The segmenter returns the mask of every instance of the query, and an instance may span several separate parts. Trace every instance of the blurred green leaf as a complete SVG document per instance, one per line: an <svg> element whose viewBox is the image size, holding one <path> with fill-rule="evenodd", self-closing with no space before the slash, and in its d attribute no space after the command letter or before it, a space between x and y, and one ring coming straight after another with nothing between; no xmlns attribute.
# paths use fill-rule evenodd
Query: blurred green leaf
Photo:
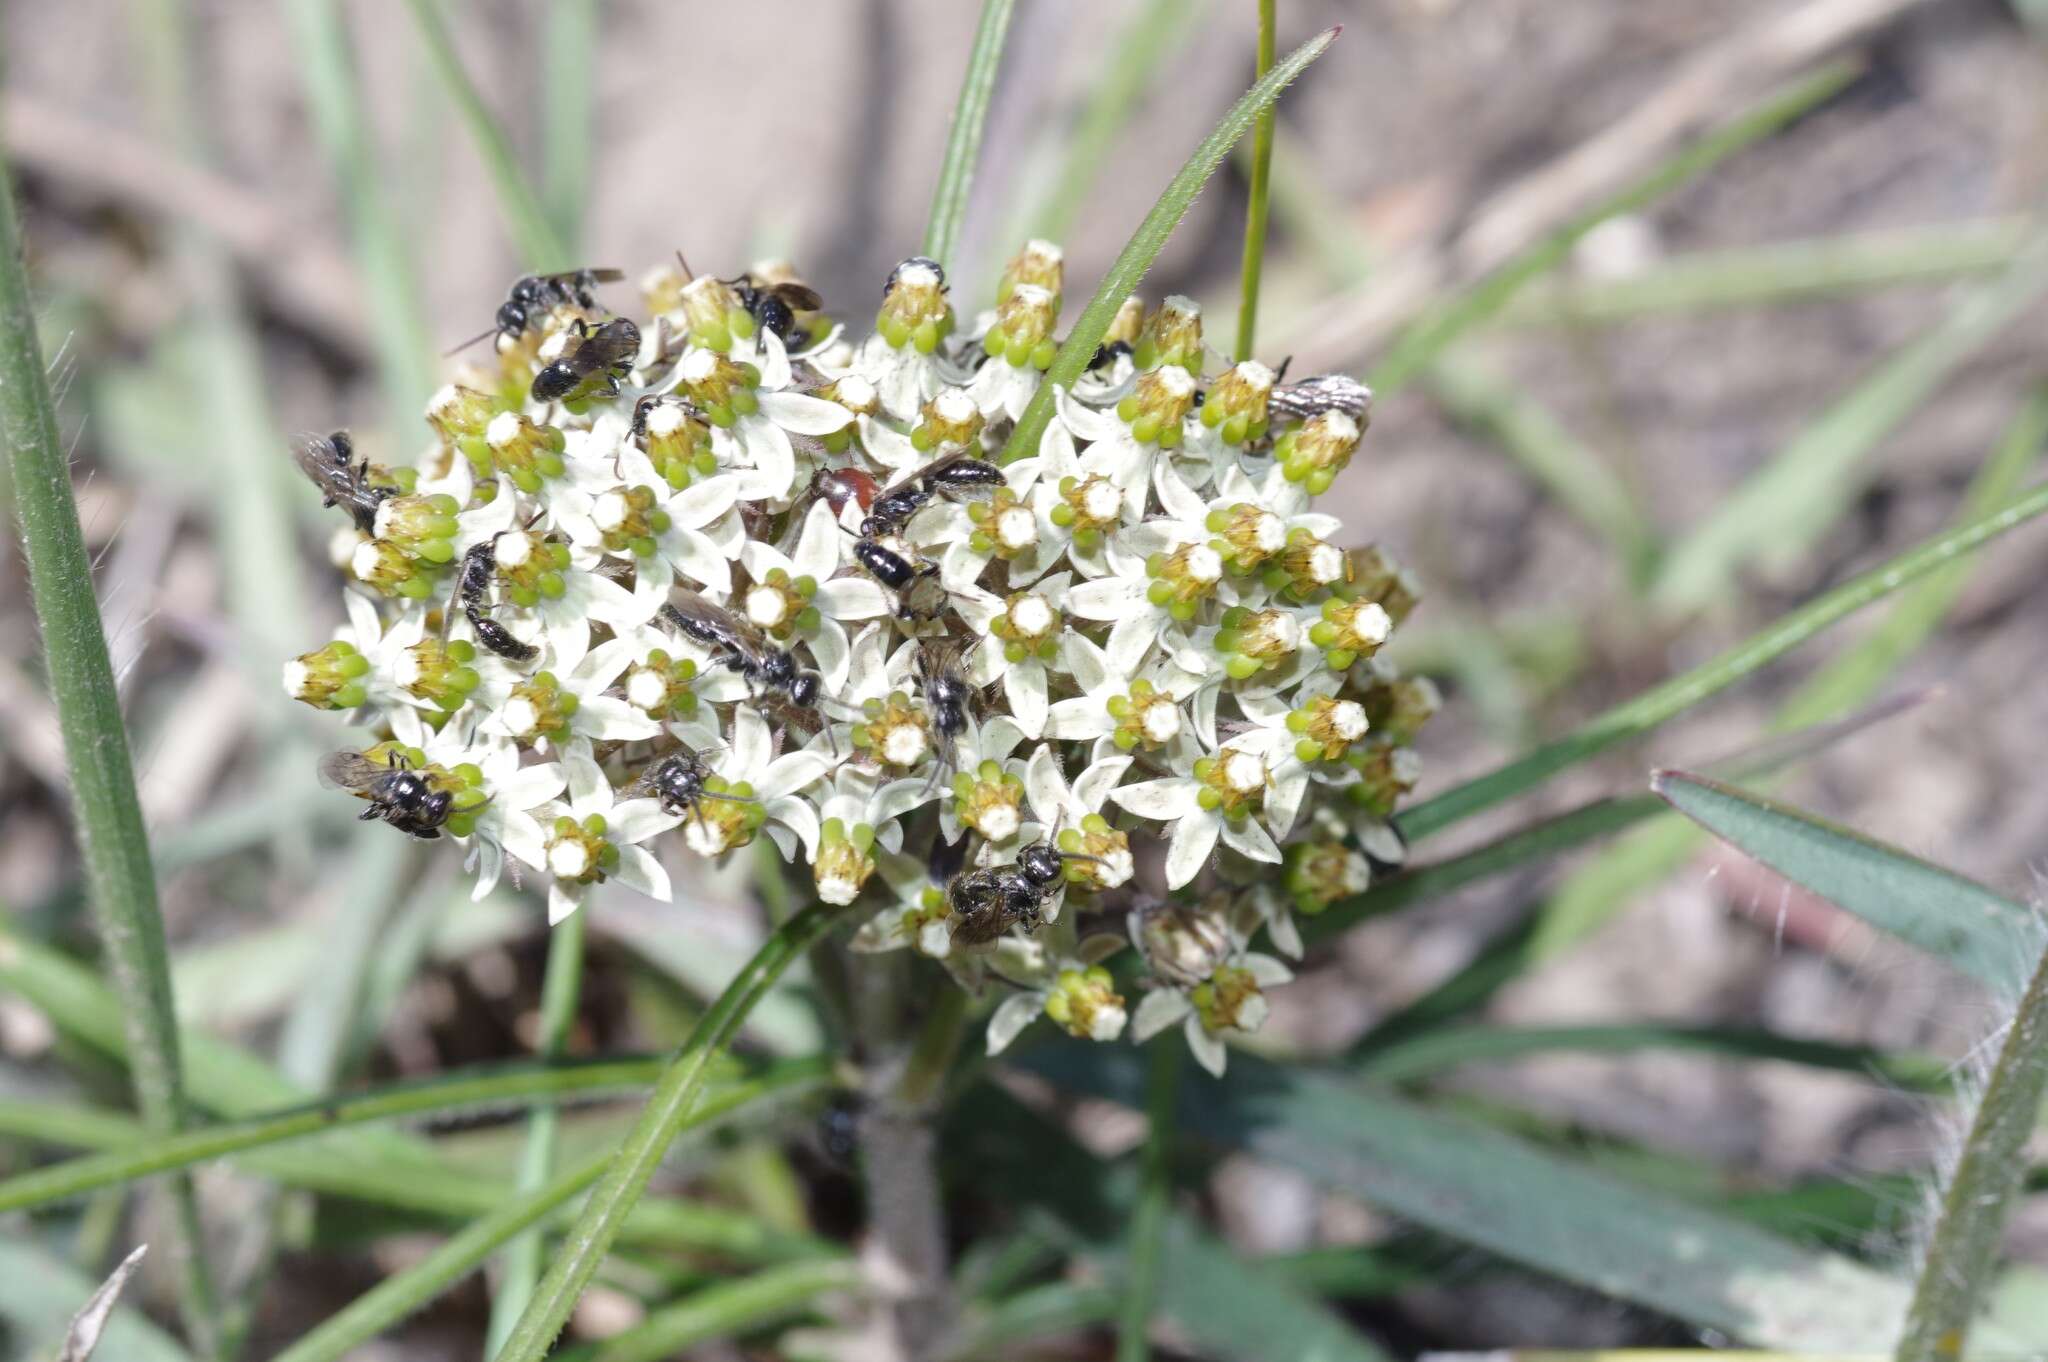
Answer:
<svg viewBox="0 0 2048 1362"><path fill-rule="evenodd" d="M1998 277L1971 288L1937 325L1919 332L1859 384L1801 430L1770 461L1722 500L1712 514L1673 547L1650 591L1654 606L1668 616L1700 610L1723 596L1747 563L1782 564L1797 560L1846 511L1866 479L1860 465L1886 435L1941 390L1960 365L2022 315L2048 288L2048 231L2037 231L2020 257Z"/></svg>
<svg viewBox="0 0 2048 1362"><path fill-rule="evenodd" d="M433 65L471 137L499 199L501 210L529 270L558 271L574 268L560 233L543 207L507 137L464 68L437 0L406 0Z"/></svg>
<svg viewBox="0 0 2048 1362"><path fill-rule="evenodd" d="M1496 320L1503 326L1574 326L1614 324L1645 316L1673 313L1694 317L1711 311L1785 303L1992 271L2012 263L2027 241L2026 223L2013 219L1993 219L1848 233L1824 238L1680 254L1621 277L1547 280L1526 290Z"/></svg>
<svg viewBox="0 0 2048 1362"><path fill-rule="evenodd" d="M596 147L594 131L594 81L601 68L598 59L600 32L599 0L550 0L543 13L545 32L541 46L543 70L541 76L542 194L556 235L571 256L577 254L583 234L592 164Z"/></svg>
<svg viewBox="0 0 2048 1362"><path fill-rule="evenodd" d="M1263 1362L1383 1362L1389 1356L1278 1270L1233 1253L1189 1215L1175 1214L1164 1225L1159 1311L1188 1334L1200 1354L1224 1358L1255 1358Z"/></svg>
<svg viewBox="0 0 2048 1362"><path fill-rule="evenodd" d="M1616 706L1567 735L1493 771L1414 806L1396 819L1400 829L1413 842L1513 797L1619 743L1642 736L1692 706L1743 679L1841 619L2048 510L2048 486L2038 486L2007 500L1996 510L1939 534L1795 609L1733 648Z"/></svg>
<svg viewBox="0 0 2048 1362"><path fill-rule="evenodd" d="M1141 99L1167 61L1200 29L1209 0L1146 0L1114 42L1105 45L1099 68L1087 85L1087 101L1065 144L1058 168L1026 180L1044 186L1039 203L1030 210L1020 235L1035 235L1057 241L1065 239L1096 187L1111 150L1125 131Z"/></svg>
<svg viewBox="0 0 2048 1362"><path fill-rule="evenodd" d="M1693 1052L1727 1059L1770 1060L1864 1075L1889 1086L1919 1091L1946 1091L1952 1071L1949 1062L1933 1055L1898 1054L1865 1047L1788 1037L1758 1028L1642 1022L1572 1026L1470 1026L1442 1028L1374 1049L1356 1070L1364 1079L1393 1084L1434 1077L1460 1065L1516 1059L1527 1055L1557 1053L1627 1053L1647 1049Z"/></svg>
<svg viewBox="0 0 2048 1362"><path fill-rule="evenodd" d="M1183 1089L1179 1120L1185 1131L1304 1173L1319 1183L1562 1280L1763 1346L1874 1351L1890 1346L1906 1303L1905 1285L1836 1255L1809 1250L1676 1199L1594 1173L1497 1132L1430 1112L1381 1090L1354 1088L1307 1071L1277 1067L1240 1051L1223 1081L1192 1074ZM1107 1047L1045 1045L1027 1053L1023 1063L1066 1087L1131 1105L1140 1100L1143 1081L1136 1055Z"/></svg>
<svg viewBox="0 0 2048 1362"><path fill-rule="evenodd" d="M1782 128L1842 90L1859 71L1854 63L1838 62L1823 67L1677 151L1635 183L1589 209L1525 249L1497 269L1440 299L1399 334L1366 379L1382 400L1422 374L1459 336L1494 316L1531 281L1555 268L1588 233L1610 218L1645 207L1744 148Z"/></svg>
<svg viewBox="0 0 2048 1362"><path fill-rule="evenodd" d="M1165 190L1112 265L1069 334L1036 392L1004 445L1000 458L1005 463L1037 452L1038 442L1052 416L1055 390L1068 387L1085 371L1117 311L1136 287L1195 198L1232 147L1291 82L1327 49L1338 31L1332 29L1303 44L1244 94L1196 149Z"/></svg>
<svg viewBox="0 0 2048 1362"><path fill-rule="evenodd" d="M1245 235L1241 259L1239 316L1233 358L1238 364L1253 358L1261 278L1265 257L1276 112L1271 103L1257 116L1251 147ZM1262 77L1272 68L1276 54L1276 0L1257 0L1257 40L1255 76Z"/></svg>
<svg viewBox="0 0 2048 1362"><path fill-rule="evenodd" d="M954 257L965 220L988 113L1016 0L985 0L952 118L921 252L947 268L956 264Z"/></svg>
<svg viewBox="0 0 2048 1362"><path fill-rule="evenodd" d="M838 1257L790 1264L715 1283L648 1313L643 1321L599 1343L566 1349L554 1354L558 1362L661 1362L703 1342L740 1336L802 1315L821 1295L855 1290L864 1283L860 1265L850 1258Z"/></svg>
<svg viewBox="0 0 2048 1362"><path fill-rule="evenodd" d="M1875 926L1910 943L2003 993L2021 987L2033 959L2022 947L2037 929L2029 909L1971 880L1793 808L1714 781L1676 771L1660 771L1653 779L1653 789L1682 813L1754 859Z"/></svg>

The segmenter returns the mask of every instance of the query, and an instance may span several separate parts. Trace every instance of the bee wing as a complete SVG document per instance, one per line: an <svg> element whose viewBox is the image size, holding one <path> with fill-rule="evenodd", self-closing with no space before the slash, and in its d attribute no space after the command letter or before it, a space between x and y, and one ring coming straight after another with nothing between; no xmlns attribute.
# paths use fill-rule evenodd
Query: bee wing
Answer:
<svg viewBox="0 0 2048 1362"><path fill-rule="evenodd" d="M355 751L343 750L324 756L318 764L318 774L322 785L358 793L365 792L377 778L387 773L389 768Z"/></svg>
<svg viewBox="0 0 2048 1362"><path fill-rule="evenodd" d="M556 273L533 276L538 282L554 284L577 282L586 277L593 283L608 283L622 281L625 277L623 270L612 268L589 268L562 271Z"/></svg>
<svg viewBox="0 0 2048 1362"><path fill-rule="evenodd" d="M704 636L725 641L754 653L760 653L766 646L765 636L752 622L712 602L698 593L686 588L677 588L670 593L669 607L683 620L696 625L703 634L698 634L685 627L684 632L702 641Z"/></svg>
<svg viewBox="0 0 2048 1362"><path fill-rule="evenodd" d="M345 491L347 486L348 459L329 436L302 433L291 438L291 451L294 462L301 472L325 493L332 493L338 485Z"/></svg>
<svg viewBox="0 0 2048 1362"><path fill-rule="evenodd" d="M823 308L823 298L812 288L802 283L788 282L770 286L766 291L796 311L816 311Z"/></svg>

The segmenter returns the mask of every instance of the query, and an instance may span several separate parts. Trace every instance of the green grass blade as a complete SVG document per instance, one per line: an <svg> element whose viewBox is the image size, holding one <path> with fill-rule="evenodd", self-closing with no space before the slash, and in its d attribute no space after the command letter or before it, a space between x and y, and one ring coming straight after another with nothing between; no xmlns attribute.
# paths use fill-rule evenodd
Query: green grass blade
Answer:
<svg viewBox="0 0 2048 1362"><path fill-rule="evenodd" d="M968 210L971 191L988 113L1016 0L985 0L950 126L921 253L951 268Z"/></svg>
<svg viewBox="0 0 2048 1362"><path fill-rule="evenodd" d="M1419 840L1535 787L1553 775L1615 745L1640 736L1765 666L1836 622L2048 510L2048 486L2037 486L2010 499L1997 509L1936 536L1812 600L1736 646L1602 714L1565 737L1411 808L1397 820L1410 841Z"/></svg>
<svg viewBox="0 0 2048 1362"><path fill-rule="evenodd" d="M496 1355L500 1362L537 1362L546 1355L669 1146L697 1104L708 1069L724 1051L749 1012L791 962L832 929L839 911L831 904L812 904L779 927L703 1016L661 1078L636 1127L611 1160L602 1183L585 1206L504 1347Z"/></svg>
<svg viewBox="0 0 2048 1362"><path fill-rule="evenodd" d="M1260 286L1267 234L1270 184L1276 116L1275 108L1270 104L1257 116L1253 136L1245 237L1241 266L1241 296L1234 359L1240 363L1253 357ZM1276 0L1258 0L1258 39L1255 77L1262 77L1272 68L1276 55Z"/></svg>
<svg viewBox="0 0 2048 1362"><path fill-rule="evenodd" d="M559 1058L574 1023L580 999L585 940L585 915L577 913L551 930L543 982L536 1056L544 1060ZM495 1353L524 1309L541 1271L543 1243L537 1230L518 1235L507 1247L487 1329L485 1356ZM551 1174L558 1123L557 1109L550 1103L533 1112L516 1185L521 1193L534 1192L545 1186Z"/></svg>
<svg viewBox="0 0 2048 1362"><path fill-rule="evenodd" d="M597 1180L607 1163L602 1155L563 1173L539 1190L524 1193L450 1237L422 1260L366 1292L280 1353L272 1362L334 1362L428 1304L475 1269L508 1240L534 1226Z"/></svg>
<svg viewBox="0 0 2048 1362"><path fill-rule="evenodd" d="M1424 383L1452 417L1496 439L1518 465L1563 507L1602 537L1616 554L1629 581L1645 576L1656 552L1656 535L1636 500L1611 468L1566 430L1549 411L1482 366L1445 356L1436 362Z"/></svg>
<svg viewBox="0 0 2048 1362"><path fill-rule="evenodd" d="M56 707L71 786L75 830L86 872L88 899L109 974L116 981L133 1086L145 1120L154 1132L173 1135L190 1120L162 918L119 699L72 490L69 463L60 444L34 320L10 173L0 162L0 441L6 451L51 695ZM197 1208L189 1182L179 1179L172 1187L176 1221L173 1255L181 1266L185 1325L202 1353L211 1351L214 1327L211 1280L202 1257Z"/></svg>
<svg viewBox="0 0 2048 1362"><path fill-rule="evenodd" d="M1646 207L1739 151L1778 130L1840 91L1860 70L1853 63L1839 62L1823 67L1669 157L1645 177L1598 204L1516 255L1508 262L1432 307L1397 336L1386 354L1367 376L1367 383L1383 399L1420 375L1462 334L1497 315L1528 283L1558 266L1590 231L1611 218Z"/></svg>
<svg viewBox="0 0 2048 1362"><path fill-rule="evenodd" d="M1772 460L1720 502L1715 511L1672 549L1650 591L1653 607L1669 617L1702 610L1724 594L1746 564L1759 560L1783 564L1812 544L1846 511L1865 479L1860 467L1882 439L1941 389L1963 362L2002 332L2048 290L2048 231L2037 232L2023 254L1999 277L1971 288L1937 325L1925 329L1791 439Z"/></svg>
<svg viewBox="0 0 2048 1362"><path fill-rule="evenodd" d="M582 239L595 140L593 80L600 68L598 54L600 29L598 0L551 0L544 10L543 69L541 80L542 126L542 196L548 217L567 254L575 255Z"/></svg>
<svg viewBox="0 0 2048 1362"><path fill-rule="evenodd" d="M1893 1087L1920 1091L1946 1091L1950 1069L1948 1062L1932 1055L1897 1054L1869 1048L1789 1037L1756 1028L1642 1022L1608 1025L1504 1027L1475 1025L1442 1029L1375 1050L1355 1071L1369 1080L1392 1084L1432 1078L1463 1064L1495 1062L1548 1053L1629 1053L1648 1049L1690 1052L1735 1059L1769 1060L1866 1075Z"/></svg>
<svg viewBox="0 0 2048 1362"><path fill-rule="evenodd" d="M737 1336L800 1316L823 1294L853 1290L861 1284L861 1269L851 1258L837 1257L784 1265L712 1285L649 1313L644 1321L596 1345L565 1350L557 1355L559 1362L658 1362L676 1356L699 1343Z"/></svg>
<svg viewBox="0 0 2048 1362"><path fill-rule="evenodd" d="M509 140L462 65L437 0L407 0L434 67L474 142L496 193L508 227L529 270L556 271L574 268L561 236L532 187Z"/></svg>
<svg viewBox="0 0 2048 1362"><path fill-rule="evenodd" d="M1901 285L1945 281L1956 276L1991 272L2007 266L2021 253L2027 238L2025 222L2000 219L1844 234L1827 238L1682 254L1621 278L1547 281L1526 291L1496 319L1499 326L1604 326L1643 317L1675 313L1691 317L1718 310L1781 304Z"/></svg>
<svg viewBox="0 0 2048 1362"><path fill-rule="evenodd" d="M1148 1133L1142 1156L1142 1174L1137 1206L1131 1217L1126 1256L1126 1283L1118 1322L1116 1362L1144 1362L1149 1355L1148 1327L1159 1299L1164 1274L1164 1236L1172 1195L1170 1145L1182 1047L1175 1036L1150 1045L1150 1073L1146 1098Z"/></svg>
<svg viewBox="0 0 2048 1362"><path fill-rule="evenodd" d="M1092 193L1108 156L1129 123L1139 101L1164 64L1198 28L1209 0L1151 0L1135 14L1117 41L1108 48L1100 68L1088 84L1090 95L1070 139L1058 173L1047 178L1043 203L1028 214L1026 233L1058 241L1066 237Z"/></svg>
<svg viewBox="0 0 2048 1362"><path fill-rule="evenodd" d="M627 1093L647 1087L659 1077L664 1061L651 1055L568 1064L506 1066L473 1073L456 1073L333 1099L263 1117L142 1141L130 1147L77 1158L0 1181L0 1212L32 1207L229 1156L371 1122L432 1116L532 1102ZM723 1113L734 1100L793 1094L823 1081L828 1072L822 1059L781 1062L757 1075L716 1089L707 1104ZM42 1104L0 1100L0 1130L34 1134ZM112 1128L82 1143L98 1144Z"/></svg>
<svg viewBox="0 0 2048 1362"><path fill-rule="evenodd" d="M1754 859L1875 926L1929 953L2001 992L2019 990L2031 961L2019 947L2034 924L2029 909L1971 880L1803 812L1714 781L1676 771L1661 771L1653 778L1653 789L1683 814Z"/></svg>
<svg viewBox="0 0 2048 1362"><path fill-rule="evenodd" d="M1979 1097L1957 1161L1948 1177L1896 1355L1899 1362L1947 1362L1962 1355L1964 1343L1995 1280L2004 1231L2027 1181L2026 1147L2038 1123L2044 1092L2048 1092L2048 950L2043 950L2036 921L2033 974L2007 1023L1998 1055Z"/></svg>
<svg viewBox="0 0 2048 1362"><path fill-rule="evenodd" d="M351 47L337 0L287 0L285 7L315 129L336 172L338 196L347 215L369 305L383 391L390 410L389 427L394 432L414 430L421 421L437 370L436 349L420 302L424 295L415 274L406 239L393 211L369 136L370 123L362 106Z"/></svg>
<svg viewBox="0 0 2048 1362"><path fill-rule="evenodd" d="M1289 84L1328 48L1341 30L1332 28L1299 47L1244 94L1198 147L1161 196L1117 258L1078 319L1006 443L1000 457L1005 463L1035 452L1052 415L1055 389L1070 386L1085 370L1122 301L1132 293L1194 199L1234 145Z"/></svg>
<svg viewBox="0 0 2048 1362"><path fill-rule="evenodd" d="M1680 817L1668 814L1636 830L1570 875L1530 919L1508 930L1455 975L1376 1027L1360 1046L1367 1051L1433 1027L1483 1004L1502 985L1593 933L1625 908L1639 892L1677 872L1700 848L1705 835ZM1800 733L1866 703L1902 663L1924 644L1950 609L1974 565L1960 559L1930 573L1897 596L1880 625L1821 669L1780 709L1771 726L1778 732ZM2014 496L2048 436L2048 390L2043 390L2024 406L1970 485L1956 523L1966 525ZM1807 746L1837 740L1839 732L1821 731L1795 740ZM1645 796L1635 804L1638 819L1656 809L1655 797ZM1722 773L1739 780L1767 774L1769 767ZM1397 891L1408 876L1371 890Z"/></svg>
<svg viewBox="0 0 2048 1362"><path fill-rule="evenodd" d="M1238 1053L1222 1081L1190 1073L1179 1106L1179 1129L1296 1170L1323 1185L1548 1275L1762 1346L1875 1350L1889 1347L1906 1306L1906 1286L1840 1256L1810 1250L1669 1196L1610 1178L1499 1132L1434 1113L1380 1090L1363 1089ZM1022 1062L1068 1088L1134 1105L1143 1091L1141 1067L1129 1051L1060 1044L1033 1049Z"/></svg>

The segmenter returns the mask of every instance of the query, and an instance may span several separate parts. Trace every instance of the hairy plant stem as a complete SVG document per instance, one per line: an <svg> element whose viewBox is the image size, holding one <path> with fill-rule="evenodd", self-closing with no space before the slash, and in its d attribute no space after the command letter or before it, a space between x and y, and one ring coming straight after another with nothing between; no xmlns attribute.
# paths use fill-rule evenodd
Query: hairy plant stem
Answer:
<svg viewBox="0 0 2048 1362"><path fill-rule="evenodd" d="M1234 358L1239 363L1253 358L1260 287L1268 220L1270 178L1277 109L1270 103L1259 113L1254 128L1246 227L1241 266L1241 295ZM1271 69L1276 57L1276 0L1258 0L1258 34L1255 79L1263 78Z"/></svg>
<svg viewBox="0 0 2048 1362"><path fill-rule="evenodd" d="M131 1073L143 1116L152 1132L173 1134L189 1121L163 925L119 702L65 457L61 451L31 306L10 174L0 161L0 441L7 453L50 687L63 739L90 907L122 1005ZM210 1356L217 1346L215 1295L201 1252L199 1216L189 1180L180 1176L170 1184L176 1223L174 1254L182 1261L182 1314L195 1351Z"/></svg>
<svg viewBox="0 0 2048 1362"><path fill-rule="evenodd" d="M862 1176L868 1211L871 1255L881 1297L893 1301L885 1327L896 1356L917 1362L937 1356L955 1321L934 1128L939 1096L966 1024L966 994L950 986L941 988L921 1023L902 1003L918 993L907 985L914 962L899 954L855 957L853 1006L864 1071L864 1104L858 1124Z"/></svg>

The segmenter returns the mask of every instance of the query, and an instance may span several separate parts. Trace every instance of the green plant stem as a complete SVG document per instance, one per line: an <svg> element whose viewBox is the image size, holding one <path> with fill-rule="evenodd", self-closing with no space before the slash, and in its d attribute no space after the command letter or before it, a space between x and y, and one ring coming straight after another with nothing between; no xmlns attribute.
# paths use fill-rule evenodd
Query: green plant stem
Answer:
<svg viewBox="0 0 2048 1362"><path fill-rule="evenodd" d="M599 1344L566 1350L558 1354L559 1362L662 1362L700 1343L742 1334L800 1314L820 1295L854 1289L860 1284L860 1266L850 1258L836 1257L783 1265L743 1277L717 1283L652 1312L641 1323Z"/></svg>
<svg viewBox="0 0 2048 1362"><path fill-rule="evenodd" d="M1016 0L985 0L952 120L921 253L950 268L965 221L989 108Z"/></svg>
<svg viewBox="0 0 2048 1362"><path fill-rule="evenodd" d="M1411 808L1397 820L1405 836L1415 842L1530 789L1559 772L1617 744L1642 735L1676 715L1746 677L1843 618L2048 510L2048 486L2036 486L2011 499L1998 509L1930 539L1818 597L1722 654L1605 712L1566 737L1539 748L1493 772L1463 784Z"/></svg>
<svg viewBox="0 0 2048 1362"><path fill-rule="evenodd" d="M86 871L88 898L110 973L118 984L132 1081L145 1121L153 1132L175 1135L189 1120L164 932L120 707L65 457L60 446L34 321L10 173L0 161L0 442L5 445L52 697L56 705L72 789L76 833ZM210 1356L215 1346L215 1296L203 1258L197 1208L188 1179L173 1183L174 1252L181 1262L183 1316L195 1350Z"/></svg>
<svg viewBox="0 0 2048 1362"><path fill-rule="evenodd" d="M575 254L583 234L593 146L593 81L600 69L597 58L599 31L599 0L553 0L545 7L542 88L542 195L553 228L566 253Z"/></svg>
<svg viewBox="0 0 2048 1362"><path fill-rule="evenodd" d="M1333 28L1304 43L1242 96L1197 148L1138 227L1087 304L1005 444L999 458L1006 463L1034 453L1052 414L1055 390L1068 387L1085 371L1122 302L1132 293L1198 193L1235 144L1283 90L1329 47L1341 30Z"/></svg>
<svg viewBox="0 0 2048 1362"><path fill-rule="evenodd" d="M1946 1185L1896 1353L1897 1362L1952 1362L1963 1355L1967 1335L1996 1277L2003 1233L2027 1177L2026 1145L2038 1122L2044 1091L2048 1091L2048 951L2035 942L2036 965L2009 1021L1995 1062L1975 1109L1958 1159Z"/></svg>
<svg viewBox="0 0 2048 1362"><path fill-rule="evenodd" d="M423 296L368 135L370 124L362 109L352 52L338 0L287 0L285 10L303 76L315 129L336 172L338 197L350 220L351 234L369 305L382 385L392 431L410 430L421 420L436 369L435 352L421 302Z"/></svg>
<svg viewBox="0 0 2048 1362"><path fill-rule="evenodd" d="M463 67L437 0L407 0L433 65L473 140L498 198L508 226L530 270L557 271L573 267L557 229L528 180L504 132Z"/></svg>
<svg viewBox="0 0 2048 1362"><path fill-rule="evenodd" d="M589 1098L630 1092L655 1082L665 1065L661 1058L649 1056L560 1065L512 1067L473 1073L461 1073L321 1102L279 1113L161 1138L134 1139L125 1124L108 1124L96 1113L20 1101L0 1101L0 1133L66 1145L111 1146L107 1152L79 1157L0 1180L0 1213L72 1198L86 1192L367 1123L569 1097ZM825 1079L828 1067L821 1058L782 1062L752 1076L720 1084L707 1101L722 1112L739 1100L798 1092Z"/></svg>
<svg viewBox="0 0 2048 1362"><path fill-rule="evenodd" d="M1400 332L1366 380L1382 400L1420 375L1457 337L1500 312L1526 285L1564 261L1579 241L1609 218L1640 209L1791 122L1843 88L1860 70L1853 62L1836 62L1821 68L1671 156L1637 182L1607 198L1430 309Z"/></svg>
<svg viewBox="0 0 2048 1362"><path fill-rule="evenodd" d="M536 1057L544 1061L560 1057L574 1025L579 1003L585 951L585 913L572 914L552 931L543 981ZM538 1230L524 1232L507 1245L498 1288L493 1298L485 1354L492 1354L503 1342L530 1297L541 1268L543 1244ZM531 1116L516 1185L521 1193L535 1192L546 1185L551 1175L560 1111L549 1102L537 1108Z"/></svg>
<svg viewBox="0 0 2048 1362"><path fill-rule="evenodd" d="M296 1341L272 1362L333 1362L418 1310L474 1270L506 1241L539 1225L544 1218L596 1181L602 1174L609 1159L601 1154L562 1174L538 1190L522 1194L502 1208L471 1223L406 1271L386 1279Z"/></svg>
<svg viewBox="0 0 2048 1362"><path fill-rule="evenodd" d="M1241 298L1234 358L1239 363L1253 358L1260 285L1268 223L1269 194L1276 116L1275 107L1270 103L1258 115L1253 134L1247 218L1241 268ZM1258 0L1258 28L1256 78L1262 78L1271 70L1276 56L1276 0Z"/></svg>
<svg viewBox="0 0 2048 1362"><path fill-rule="evenodd" d="M1158 1298L1164 1254L1164 1229L1171 1202L1171 1137L1174 1129L1180 1064L1184 1048L1177 1037L1170 1034L1152 1043L1147 1090L1148 1139L1143 1152L1142 1183L1130 1226L1124 1293L1118 1316L1116 1362L1145 1362L1149 1354L1148 1329Z"/></svg>
<svg viewBox="0 0 2048 1362"><path fill-rule="evenodd" d="M604 1179L584 1208L497 1358L502 1362L536 1362L547 1353L674 1138L697 1104L708 1069L725 1050L749 1012L793 960L831 929L839 916L836 906L820 903L808 906L775 931L700 1020L663 1075L632 1133L611 1158Z"/></svg>
<svg viewBox="0 0 2048 1362"><path fill-rule="evenodd" d="M1058 241L1067 235L1095 186L1110 151L1124 131L1138 103L1165 62L1200 25L1209 0L1147 0L1107 52L1088 87L1089 94L1060 161L1059 172L1047 179L1047 189L1025 220L1028 233Z"/></svg>

